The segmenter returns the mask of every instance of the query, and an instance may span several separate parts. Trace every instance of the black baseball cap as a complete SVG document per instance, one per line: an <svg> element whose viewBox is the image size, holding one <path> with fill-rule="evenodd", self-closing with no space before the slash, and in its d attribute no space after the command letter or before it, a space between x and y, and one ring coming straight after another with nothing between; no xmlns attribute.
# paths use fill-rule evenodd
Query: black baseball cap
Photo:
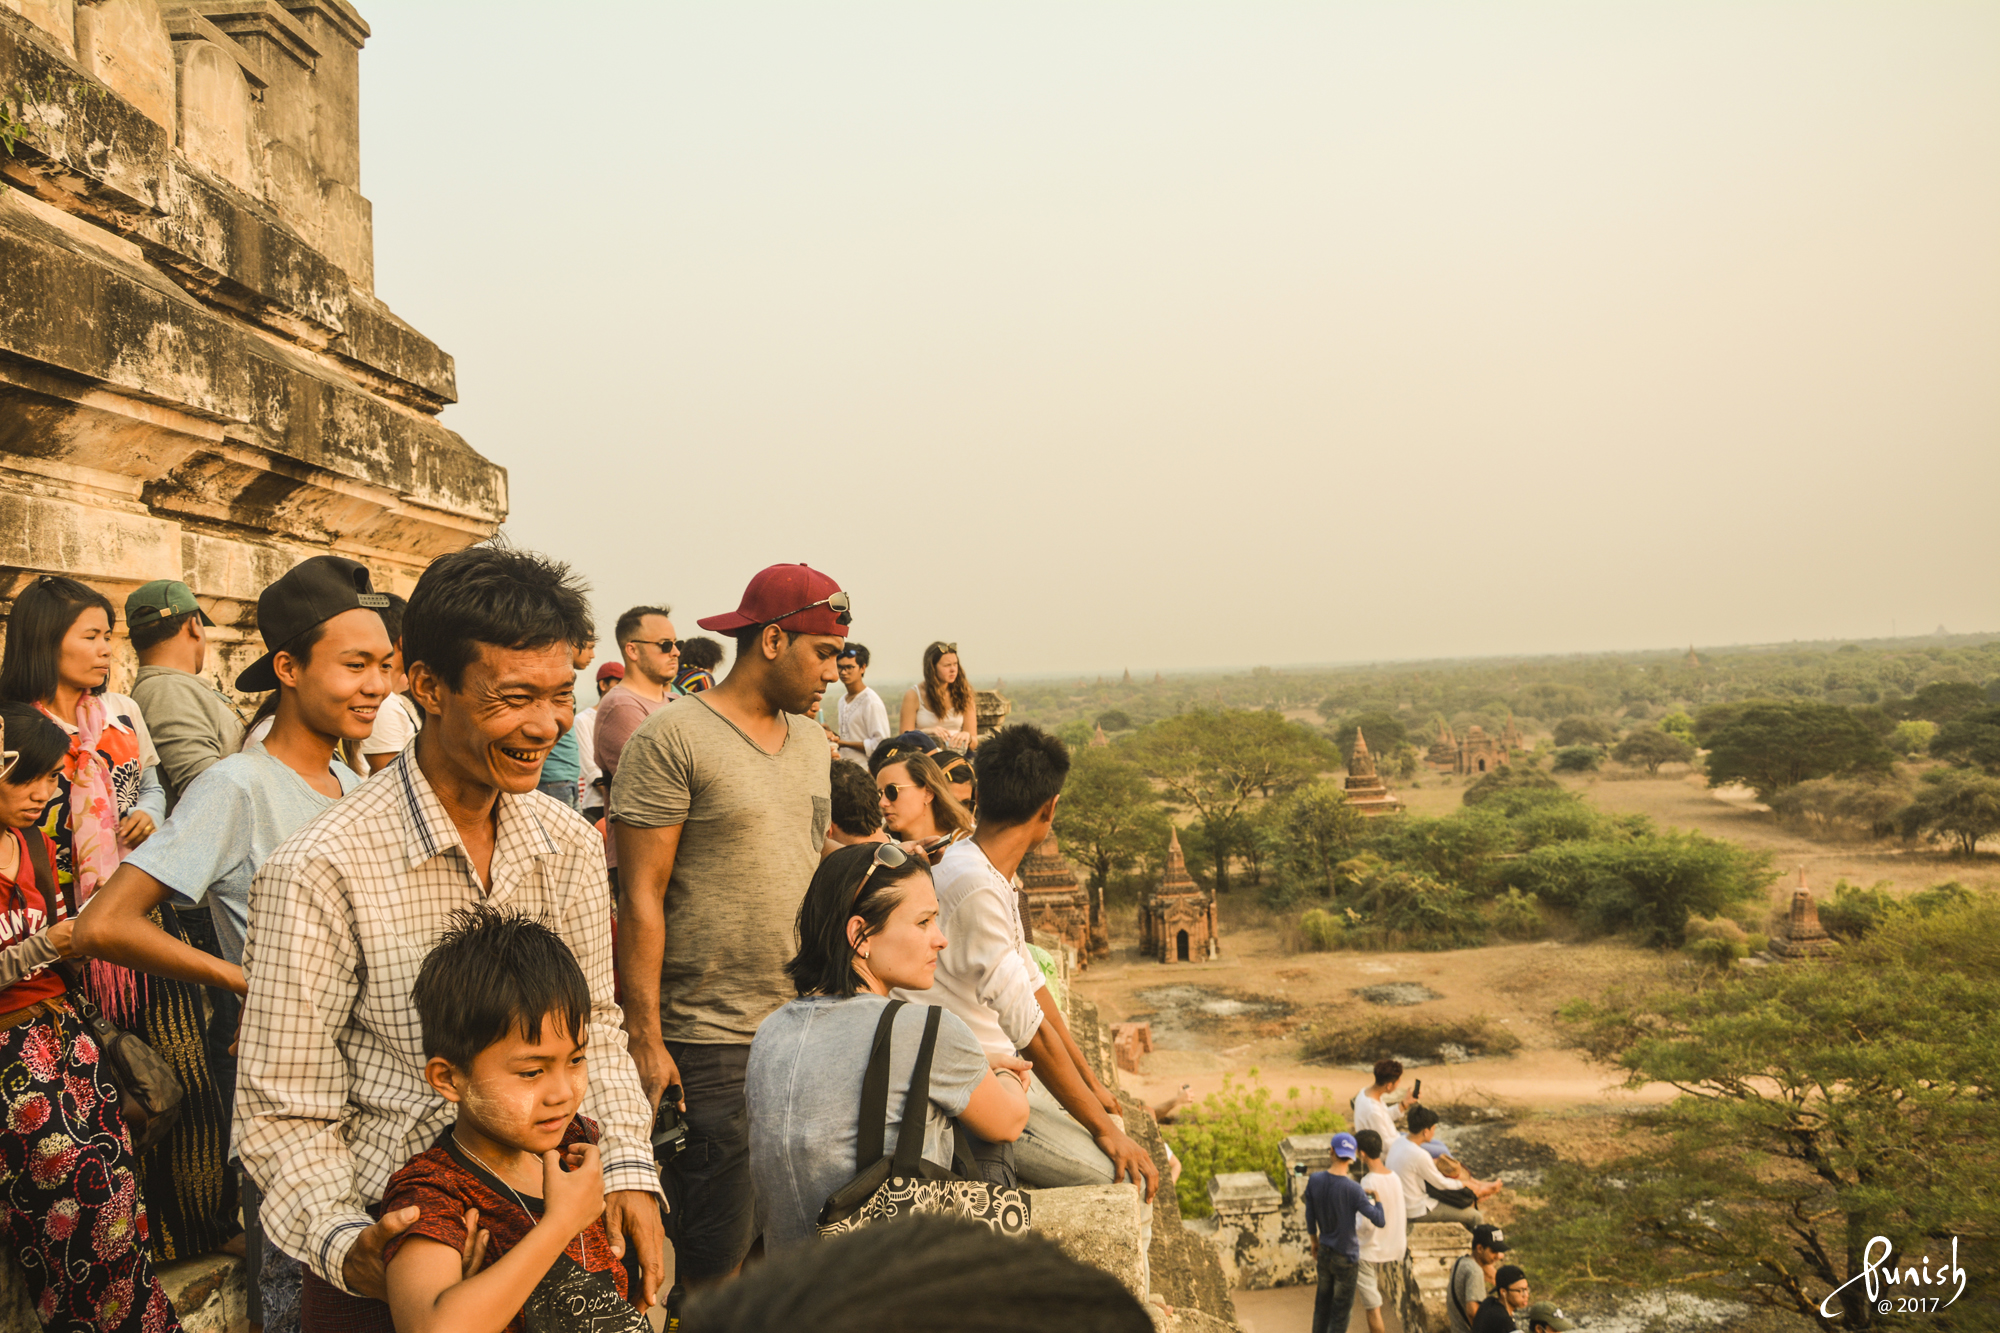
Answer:
<svg viewBox="0 0 2000 1333"><path fill-rule="evenodd" d="M1494 1290L1500 1291L1526 1279L1527 1275L1518 1265L1501 1265L1496 1271L1494 1281Z"/></svg>
<svg viewBox="0 0 2000 1333"><path fill-rule="evenodd" d="M1481 1224L1473 1228L1472 1235L1472 1245L1482 1246L1496 1253L1506 1253L1510 1248L1503 1231L1498 1227L1488 1224Z"/></svg>
<svg viewBox="0 0 2000 1333"><path fill-rule="evenodd" d="M236 689L245 692L265 692L279 688L273 665L275 655L314 627L357 607L381 610L390 606L390 597L374 592L369 570L357 561L325 554L303 561L263 590L258 599L258 627L268 651L236 677Z"/></svg>

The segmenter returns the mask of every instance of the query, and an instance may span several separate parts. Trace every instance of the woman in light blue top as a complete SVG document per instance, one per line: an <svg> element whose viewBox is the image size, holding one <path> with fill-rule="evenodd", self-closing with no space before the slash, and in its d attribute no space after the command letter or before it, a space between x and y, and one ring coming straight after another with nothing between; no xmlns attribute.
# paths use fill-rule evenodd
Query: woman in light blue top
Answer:
<svg viewBox="0 0 2000 1333"><path fill-rule="evenodd" d="M825 1200L869 1164L856 1162L861 1089L875 1033L892 988L928 991L945 941L937 926L938 907L927 864L917 850L894 842L845 847L822 861L801 904L798 919L799 952L787 968L800 997L764 1020L750 1049L745 1088L750 1115L751 1165L767 1247L776 1250L810 1240ZM1011 1142L1027 1124L1026 1062L1004 1056L988 1057L962 1021L947 1011L942 1016L930 1078L924 1159L949 1169L953 1153L952 1117L988 1142ZM911 1004L895 1016L892 1034L884 1150L893 1152L928 1007Z"/></svg>

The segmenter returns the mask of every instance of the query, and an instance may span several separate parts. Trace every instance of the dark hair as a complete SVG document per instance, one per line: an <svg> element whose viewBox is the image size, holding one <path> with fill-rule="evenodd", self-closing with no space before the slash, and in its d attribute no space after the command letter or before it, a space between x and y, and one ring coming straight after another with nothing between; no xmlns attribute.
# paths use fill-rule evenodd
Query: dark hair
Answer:
<svg viewBox="0 0 2000 1333"><path fill-rule="evenodd" d="M919 872L928 874L929 868L921 856L912 856L902 867L882 867L869 874L877 848L885 844L870 843L842 848L821 861L801 902L796 921L798 952L785 968L799 995L851 996L856 992L855 947L848 937L848 922L857 915L863 919L863 939L880 931L904 896L896 886Z"/></svg>
<svg viewBox="0 0 2000 1333"><path fill-rule="evenodd" d="M1407 1126L1411 1133L1420 1133L1440 1123L1439 1114L1427 1107L1419 1105L1408 1111Z"/></svg>
<svg viewBox="0 0 2000 1333"><path fill-rule="evenodd" d="M1113 1275L1072 1258L1044 1235L1002 1236L983 1225L958 1218L920 1216L859 1229L833 1238L771 1254L753 1280L714 1285L691 1296L681 1326L685 1333L760 1333L773 1329L812 1329L816 1333L919 1333L947 1329L957 1333L1012 1333L1023 1328L1061 1328L1066 1333L1151 1333L1153 1323L1136 1297Z"/></svg>
<svg viewBox="0 0 2000 1333"><path fill-rule="evenodd" d="M134 627L128 625L128 634L135 652L143 652L165 642L178 634L185 625L199 616L199 611L190 611L155 621L146 625Z"/></svg>
<svg viewBox="0 0 2000 1333"><path fill-rule="evenodd" d="M1028 723L1004 727L974 752L974 769L980 795L981 821L1005 827L1025 823L1062 790L1071 762L1067 747L1059 738Z"/></svg>
<svg viewBox="0 0 2000 1333"><path fill-rule="evenodd" d="M1379 1132L1371 1129L1363 1129L1354 1134L1358 1151L1369 1158L1380 1159L1384 1146Z"/></svg>
<svg viewBox="0 0 2000 1333"><path fill-rule="evenodd" d="M697 636L682 641L680 648L680 667L712 671L721 664L723 657L721 641L707 636Z"/></svg>
<svg viewBox="0 0 2000 1333"><path fill-rule="evenodd" d="M883 766L915 754L929 754L941 748L933 737L922 731L911 731L892 736L878 743L867 763L871 774L877 774Z"/></svg>
<svg viewBox="0 0 2000 1333"><path fill-rule="evenodd" d="M595 634L584 587L567 566L530 551L484 544L435 559L420 578L408 602L403 632L405 669L420 661L452 690L458 690L480 643L507 649L536 649L559 643L573 645L593 642Z"/></svg>
<svg viewBox="0 0 2000 1333"><path fill-rule="evenodd" d="M1501 1291L1527 1278L1525 1271L1517 1265L1509 1264L1500 1266L1496 1271L1493 1286L1494 1291Z"/></svg>
<svg viewBox="0 0 2000 1333"><path fill-rule="evenodd" d="M8 618L4 659L0 659L0 698L33 705L54 699L59 684L58 663L63 639L86 608L95 607L103 611L111 628L117 626L116 614L108 597L87 585L65 576L43 576L33 581L16 596Z"/></svg>
<svg viewBox="0 0 2000 1333"><path fill-rule="evenodd" d="M963 657L958 654L955 646L939 641L931 644L922 655L923 679L920 692L927 708L940 718L953 710L960 713L968 731L977 732L977 706L965 670ZM943 687L944 695L938 693L942 682L938 673L938 665L947 653L959 657L959 673L956 680Z"/></svg>
<svg viewBox="0 0 2000 1333"><path fill-rule="evenodd" d="M849 837L868 837L881 828L883 823L878 790L865 769L847 759L834 759L831 766L831 823Z"/></svg>
<svg viewBox="0 0 2000 1333"><path fill-rule="evenodd" d="M18 753L15 762L0 780L15 786L26 786L61 768L69 750L69 737L37 705L10 700L0 703L0 728L4 728L4 748Z"/></svg>
<svg viewBox="0 0 2000 1333"><path fill-rule="evenodd" d="M389 605L378 609L388 637L392 645L398 645L403 635L403 628L409 601L398 594L387 594Z"/></svg>
<svg viewBox="0 0 2000 1333"><path fill-rule="evenodd" d="M870 651L865 645L850 642L839 652L838 657L852 657L860 668L866 669L870 663Z"/></svg>
<svg viewBox="0 0 2000 1333"><path fill-rule="evenodd" d="M1374 1080L1377 1085L1387 1085L1399 1079L1404 1071L1404 1066L1392 1057L1378 1061L1374 1066L1373 1071Z"/></svg>
<svg viewBox="0 0 2000 1333"><path fill-rule="evenodd" d="M418 1014L426 1058L440 1056L464 1071L478 1054L519 1028L530 1043L540 1041L543 1020L553 1014L570 1035L582 1039L592 1004L587 981L569 946L548 926L520 912L479 905L452 912L444 934L422 964L411 995Z"/></svg>
<svg viewBox="0 0 2000 1333"><path fill-rule="evenodd" d="M643 620L647 615L658 615L664 618L671 618L671 607L644 605L630 608L619 616L614 627L614 641L621 651L626 643L638 638Z"/></svg>
<svg viewBox="0 0 2000 1333"><path fill-rule="evenodd" d="M960 834L970 832L974 822L971 812L953 793L942 771L927 753L910 753L897 755L876 769L874 775L878 780L883 769L895 763L904 764L912 780L932 794L931 812L933 821L942 833Z"/></svg>
<svg viewBox="0 0 2000 1333"><path fill-rule="evenodd" d="M764 629L774 627L774 621L762 624L744 627L731 632L730 636L734 646L736 659L739 664L749 658L761 658L761 652L758 646ZM793 632L780 625L776 627L788 643L794 636Z"/></svg>

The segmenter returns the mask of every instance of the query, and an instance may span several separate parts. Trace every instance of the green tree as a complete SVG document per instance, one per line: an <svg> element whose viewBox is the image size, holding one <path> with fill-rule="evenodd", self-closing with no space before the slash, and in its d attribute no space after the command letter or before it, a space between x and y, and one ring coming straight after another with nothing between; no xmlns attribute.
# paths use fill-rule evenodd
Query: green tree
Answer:
<svg viewBox="0 0 2000 1333"><path fill-rule="evenodd" d="M1906 756L1927 752L1937 733L1937 724L1927 720L1908 720L1899 722L1886 741L1890 749L1899 755Z"/></svg>
<svg viewBox="0 0 2000 1333"><path fill-rule="evenodd" d="M1959 682L1933 682L1922 687L1913 696L1884 705L1884 711L1896 720L1922 720L1940 724L1956 720L1986 705L1986 691L1981 685Z"/></svg>
<svg viewBox="0 0 2000 1333"><path fill-rule="evenodd" d="M1696 755L1696 749L1690 740L1662 729L1640 729L1627 733L1612 750L1612 757L1620 763L1645 766L1649 774L1656 774L1663 763L1691 763Z"/></svg>
<svg viewBox="0 0 2000 1333"><path fill-rule="evenodd" d="M1271 711L1233 710L1196 710L1153 723L1126 742L1128 756L1151 778L1163 785L1167 800L1195 812L1204 828L1217 891L1228 890L1228 859L1242 837L1236 825L1256 798L1282 793L1320 776L1340 762L1331 744L1322 734Z"/></svg>
<svg viewBox="0 0 2000 1333"><path fill-rule="evenodd" d="M1370 751L1378 757L1388 756L1410 743L1406 726L1391 713L1377 710L1347 716L1333 733L1334 744L1343 758L1351 752L1357 730L1366 736Z"/></svg>
<svg viewBox="0 0 2000 1333"><path fill-rule="evenodd" d="M1347 801L1341 784L1323 779L1304 785L1269 804L1260 832L1267 852L1277 867L1281 883L1288 888L1309 888L1322 897L1330 897L1335 889L1337 865L1354 854L1365 820Z"/></svg>
<svg viewBox="0 0 2000 1333"><path fill-rule="evenodd" d="M2000 1194L1983 1187L2000 1161L2000 1100L1990 1095L2000 1059L2000 906L1988 897L1931 914L1893 912L1873 932L1845 946L1842 959L1726 973L1695 989L1573 1003L1563 1012L1586 1051L1624 1071L1629 1088L1668 1083L1682 1095L1637 1119L1652 1135L1610 1162L1553 1171L1542 1186L1548 1204L1516 1224L1516 1243L1570 1274L1636 1287L1677 1281L1787 1309L1828 1329L1880 1327L1883 1321L1859 1282L1832 1296L1861 1271L1872 1237L1886 1236L1902 1262L1949 1260L1949 1237L1988 1238L2000 1230ZM1984 1328L1984 1314L1961 1303L1922 1320L1924 1327Z"/></svg>
<svg viewBox="0 0 2000 1333"><path fill-rule="evenodd" d="M1872 729L1849 708L1813 701L1799 700L1783 702L1760 702L1733 706L1729 718L1707 734L1709 783L1711 787L1740 783L1751 786L1764 801L1791 784L1838 774L1888 770L1894 759L1891 753Z"/></svg>
<svg viewBox="0 0 2000 1333"><path fill-rule="evenodd" d="M1093 937L1102 927L1104 891L1112 878L1132 868L1149 852L1167 842L1169 822L1154 791L1138 768L1113 749L1087 746L1072 753L1072 766L1057 808L1055 830L1066 853L1085 868Z"/></svg>
<svg viewBox="0 0 2000 1333"><path fill-rule="evenodd" d="M1575 910L1587 926L1603 931L1628 930L1647 943L1680 945L1690 915L1715 916L1763 891L1771 879L1771 854L1751 850L1733 842L1677 830L1666 832L1550 843L1497 863L1492 874L1499 884L1537 894L1540 900Z"/></svg>
<svg viewBox="0 0 2000 1333"><path fill-rule="evenodd" d="M1128 714L1121 710L1113 709L1100 714L1096 720L1096 725L1107 732L1127 731L1133 729L1133 723Z"/></svg>
<svg viewBox="0 0 2000 1333"><path fill-rule="evenodd" d="M1662 731L1681 737L1693 745L1696 739L1694 719L1685 712L1676 711L1665 716L1659 721L1659 726Z"/></svg>
<svg viewBox="0 0 2000 1333"><path fill-rule="evenodd" d="M1584 715L1573 715L1562 718L1553 728L1552 737L1553 743L1559 747L1571 747L1584 744L1609 745L1615 737L1609 724L1598 718Z"/></svg>
<svg viewBox="0 0 2000 1333"><path fill-rule="evenodd" d="M1599 747L1585 744L1566 747L1556 751L1550 764L1553 772L1585 772L1598 770L1602 757L1602 751Z"/></svg>
<svg viewBox="0 0 2000 1333"><path fill-rule="evenodd" d="M1497 801L1511 812L1525 793L1530 801L1562 793L1564 789L1557 781L1535 767L1503 764L1483 775L1465 789L1461 803L1469 808Z"/></svg>
<svg viewBox="0 0 2000 1333"><path fill-rule="evenodd" d="M1894 816L1895 825L1907 840L1923 835L1940 841L1953 842L1964 855L1975 854L1980 839L2000 832L2000 778L1952 768L1925 773L1912 802Z"/></svg>
<svg viewBox="0 0 2000 1333"><path fill-rule="evenodd" d="M1987 707L1970 712L1958 719L1941 724L1930 745L1931 755L1956 763L1981 767L1990 773L2000 774L2000 707Z"/></svg>

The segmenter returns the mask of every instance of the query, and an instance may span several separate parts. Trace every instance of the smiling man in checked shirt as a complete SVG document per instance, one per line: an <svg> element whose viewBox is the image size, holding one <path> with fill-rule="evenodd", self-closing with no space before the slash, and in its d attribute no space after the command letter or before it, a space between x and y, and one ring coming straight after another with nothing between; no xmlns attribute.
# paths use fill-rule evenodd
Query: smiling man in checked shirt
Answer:
<svg viewBox="0 0 2000 1333"><path fill-rule="evenodd" d="M635 1246L644 1271L634 1295L656 1302L665 1265L658 1179L649 1144L651 1113L622 1036L612 980L611 909L599 835L572 809L536 790L544 758L573 719L573 646L593 639L583 590L561 566L526 552L477 548L440 558L427 569L410 598L403 631L412 691L428 717L416 740L374 778L296 833L264 863L252 888L237 1107L240 1156L264 1194L261 1219L270 1241L308 1266L301 1330L389 1330L382 1249L414 1221L414 1209L379 1219L371 1215L391 1174L434 1143L454 1116L423 1080L424 1055L411 990L423 960L453 909L485 901L532 914L555 929L575 953L591 987L590 1080L582 1111L600 1124L608 1229L618 1255Z"/></svg>

